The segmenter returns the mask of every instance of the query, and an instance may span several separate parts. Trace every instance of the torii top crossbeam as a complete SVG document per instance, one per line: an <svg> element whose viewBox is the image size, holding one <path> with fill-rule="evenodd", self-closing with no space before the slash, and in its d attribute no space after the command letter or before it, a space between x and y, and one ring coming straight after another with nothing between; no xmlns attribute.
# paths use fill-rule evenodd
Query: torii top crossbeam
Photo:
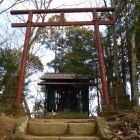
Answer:
<svg viewBox="0 0 140 140"><path fill-rule="evenodd" d="M21 103L22 93L23 86L24 82L24 77L25 73L26 63L28 55L29 44L31 32L31 27L36 27L55 26L65 26L84 25L94 25L95 31L96 42L96 46L98 54L98 58L100 73L101 77L103 94L104 104L108 105L109 103L108 92L106 78L104 62L104 58L101 44L99 28L99 25L113 25L115 21L111 20L99 20L98 16L98 12L114 12L115 10L114 6L109 8L105 7L103 8L80 8L62 9L49 9L31 10L15 10L11 11L12 16L13 15L22 14L28 14L28 19L26 23L14 23L13 22L12 27L27 27L26 30L25 40L24 45L24 49L23 51L21 64L20 73L19 77L17 94L16 101L17 103ZM77 21L73 22L65 21L64 14L67 13L78 13L81 12L91 12L93 15L93 20L89 21ZM52 13L60 13L60 21L58 22L34 22L32 21L33 17L33 14L42 14L45 13L47 14Z"/></svg>
<svg viewBox="0 0 140 140"><path fill-rule="evenodd" d="M111 12L115 11L115 8L113 7L102 7L104 8L75 8L61 9L45 9L35 10L37 9L33 10L15 10L11 11L11 14L15 14L13 15L18 14L29 14L30 11L34 13L32 14L36 14L49 13L62 13L60 12L68 13L72 13L79 12L77 13L82 12L92 12L93 10L94 9L98 12L109 12L113 11Z"/></svg>
<svg viewBox="0 0 140 140"><path fill-rule="evenodd" d="M17 10L11 11L12 16L13 15L22 14L30 14L28 13L36 14L40 14L47 13L45 14L56 13L60 13L61 17L61 18L60 22L45 22L39 23L41 22L36 23L32 23L31 25L32 27L36 27L53 26L64 26L85 25L92 25L94 24L94 20L98 20L96 19L97 17L94 18L93 21L80 21L72 22L64 21L64 13L71 13L88 12L92 12L92 14L94 10L97 12L108 12L112 11L112 12L116 9L114 8L74 8L72 9L48 9L32 10ZM32 22L31 21L27 21L27 23L22 23L16 23L12 24L12 27L27 27L27 24L28 22ZM98 21L98 24L101 25L113 25L114 23L114 21L108 21L104 20L106 21Z"/></svg>

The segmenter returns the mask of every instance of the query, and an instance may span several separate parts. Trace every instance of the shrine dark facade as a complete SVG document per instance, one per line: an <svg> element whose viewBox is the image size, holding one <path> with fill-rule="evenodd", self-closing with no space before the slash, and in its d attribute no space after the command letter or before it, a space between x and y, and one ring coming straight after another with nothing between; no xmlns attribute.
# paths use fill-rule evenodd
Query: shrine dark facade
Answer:
<svg viewBox="0 0 140 140"><path fill-rule="evenodd" d="M43 81L38 85L44 85L46 88L45 101L44 106L45 104L45 111L48 112L66 111L73 112L80 112L89 113L89 87L95 85L94 82L94 78L90 78L90 77L78 74L73 74L51 73L45 73L40 79Z"/></svg>

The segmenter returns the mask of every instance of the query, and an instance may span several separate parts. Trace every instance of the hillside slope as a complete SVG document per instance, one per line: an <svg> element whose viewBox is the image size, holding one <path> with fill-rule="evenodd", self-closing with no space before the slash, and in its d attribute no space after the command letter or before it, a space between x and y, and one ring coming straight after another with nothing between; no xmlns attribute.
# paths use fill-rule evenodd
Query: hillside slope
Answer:
<svg viewBox="0 0 140 140"><path fill-rule="evenodd" d="M110 127L113 133L114 137L114 139L112 140L140 140L140 113L126 113L128 114L123 114L112 117L107 120ZM18 117L10 115L7 115L3 113L0 113L0 140L11 140L12 134L14 133L16 124Z"/></svg>

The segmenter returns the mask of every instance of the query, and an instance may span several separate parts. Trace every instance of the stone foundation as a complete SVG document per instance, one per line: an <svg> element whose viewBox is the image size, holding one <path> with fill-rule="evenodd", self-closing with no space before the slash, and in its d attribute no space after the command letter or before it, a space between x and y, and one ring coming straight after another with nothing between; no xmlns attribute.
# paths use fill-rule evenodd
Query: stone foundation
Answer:
<svg viewBox="0 0 140 140"><path fill-rule="evenodd" d="M113 105L114 109L117 110L130 110L131 108L131 103L129 98L131 97L128 95L127 96L126 89L126 85L125 83L121 83L121 84L117 86L113 86L111 90L110 100L110 104Z"/></svg>
<svg viewBox="0 0 140 140"><path fill-rule="evenodd" d="M71 112L54 112L56 113L48 112L46 113L45 118L50 119L52 118L57 119L84 119L89 118L88 115L88 113L78 112L73 112L69 111Z"/></svg>

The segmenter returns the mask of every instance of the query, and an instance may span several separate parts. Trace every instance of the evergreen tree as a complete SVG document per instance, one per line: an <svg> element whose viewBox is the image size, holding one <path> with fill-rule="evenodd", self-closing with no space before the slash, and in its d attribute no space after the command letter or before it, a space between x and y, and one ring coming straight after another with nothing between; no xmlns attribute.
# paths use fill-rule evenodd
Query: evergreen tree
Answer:
<svg viewBox="0 0 140 140"><path fill-rule="evenodd" d="M16 49L10 49L8 48L4 49L0 48L0 90L5 87L9 80L10 81L13 77L13 76L17 75L17 76L19 75L20 63L22 53ZM29 57L26 69L26 78L27 78L31 75L37 72L38 71L43 70L43 66L40 60L39 61L39 57L32 54L29 54Z"/></svg>
<svg viewBox="0 0 140 140"><path fill-rule="evenodd" d="M95 42L94 34L93 30L84 27L74 26L75 27L71 26L73 27L68 27L66 28L64 33L57 41L57 51L56 58L48 64L51 67L55 68L56 65L56 70L57 72L70 73L75 73L88 74L93 75L94 73L94 64L96 59L97 61L97 56Z"/></svg>

